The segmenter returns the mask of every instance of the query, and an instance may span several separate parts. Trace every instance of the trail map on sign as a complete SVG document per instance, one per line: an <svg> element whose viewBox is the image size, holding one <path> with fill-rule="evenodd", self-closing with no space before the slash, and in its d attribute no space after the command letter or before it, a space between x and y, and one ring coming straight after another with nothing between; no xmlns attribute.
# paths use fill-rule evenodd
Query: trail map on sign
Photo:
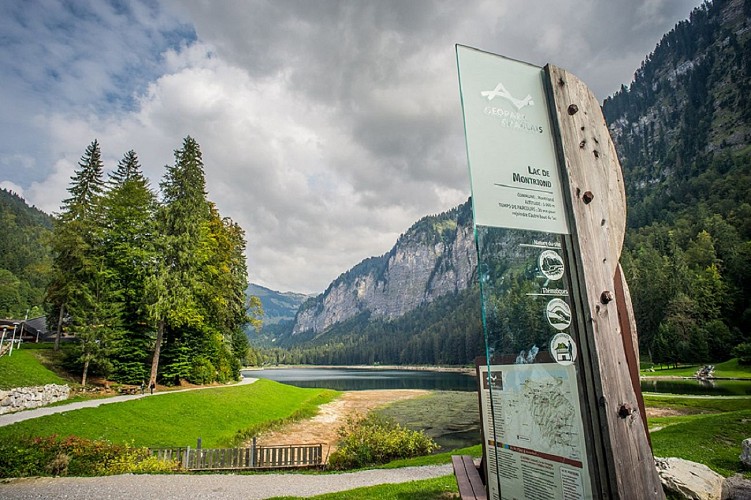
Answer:
<svg viewBox="0 0 751 500"><path fill-rule="evenodd" d="M556 373L556 368L552 367L542 372L528 370L527 374L517 371L509 374L504 382L504 396L501 402L505 425L506 442L528 447L532 443L543 444L545 452L576 460L581 460L581 437L577 429L578 403L576 394L572 393L570 384L564 384L566 373Z"/></svg>
<svg viewBox="0 0 751 500"><path fill-rule="evenodd" d="M484 383L481 393L482 418L488 464L488 477L497 479L488 481L489 497L496 500L581 500L591 497L587 460L574 366L551 363L480 366L480 374Z"/></svg>

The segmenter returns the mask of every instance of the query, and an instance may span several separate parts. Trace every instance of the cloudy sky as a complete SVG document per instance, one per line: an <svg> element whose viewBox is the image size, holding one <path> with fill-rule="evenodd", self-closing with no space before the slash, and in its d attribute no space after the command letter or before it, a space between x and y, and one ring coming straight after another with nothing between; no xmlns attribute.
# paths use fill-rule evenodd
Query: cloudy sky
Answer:
<svg viewBox="0 0 751 500"><path fill-rule="evenodd" d="M186 135L197 138L203 153L209 199L247 231L250 281L281 291L321 293L332 280L362 259L388 251L399 235L422 216L443 212L468 199L469 189L454 49L456 42L540 65L551 62L572 72L589 84L600 101L630 81L636 68L666 32L687 16L700 0L506 0L484 1L359 0L113 1L2 0L0 12L0 187L14 191L48 214L58 210L78 161L93 138L100 141L107 171L112 170L125 152L134 148L155 190Z"/></svg>

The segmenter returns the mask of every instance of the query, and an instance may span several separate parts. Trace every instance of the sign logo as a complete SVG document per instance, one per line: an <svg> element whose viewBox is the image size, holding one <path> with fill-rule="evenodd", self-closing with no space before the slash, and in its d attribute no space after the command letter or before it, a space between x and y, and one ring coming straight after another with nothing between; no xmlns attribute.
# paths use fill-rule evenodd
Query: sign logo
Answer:
<svg viewBox="0 0 751 500"><path fill-rule="evenodd" d="M540 270L543 274L546 277L550 280L556 281L562 278L565 269L563 260L559 254L552 250L545 250L540 255L538 259L538 265Z"/></svg>
<svg viewBox="0 0 751 500"><path fill-rule="evenodd" d="M554 336L550 343L550 351L557 363L566 366L573 364L577 356L577 346L570 335L563 333L559 333Z"/></svg>
<svg viewBox="0 0 751 500"><path fill-rule="evenodd" d="M519 110L527 106L533 106L534 104L533 98L528 94L524 99L518 99L511 95L505 88L502 83L498 83L494 90L490 91L481 91L481 95L491 101L496 97L501 97L507 100Z"/></svg>
<svg viewBox="0 0 751 500"><path fill-rule="evenodd" d="M571 311L569 306L563 299L555 298L548 303L546 310L546 316L551 326L560 331L567 329L571 323Z"/></svg>

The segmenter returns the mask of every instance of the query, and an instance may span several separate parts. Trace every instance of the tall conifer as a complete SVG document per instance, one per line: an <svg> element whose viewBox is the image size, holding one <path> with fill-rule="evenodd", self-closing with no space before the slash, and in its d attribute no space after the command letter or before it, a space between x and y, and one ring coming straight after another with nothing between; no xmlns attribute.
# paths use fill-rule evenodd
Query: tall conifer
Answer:
<svg viewBox="0 0 751 500"><path fill-rule="evenodd" d="M104 188L103 173L103 165L98 141L94 140L87 148L78 165L79 167L71 178L71 183L68 189L70 197L64 200L60 213L55 223L52 245L54 254L53 278L47 290L47 301L52 304L50 323L58 325L54 349L59 348L63 322L68 310L76 307L76 301L85 300L87 284L96 266L94 246L100 217L100 198Z"/></svg>

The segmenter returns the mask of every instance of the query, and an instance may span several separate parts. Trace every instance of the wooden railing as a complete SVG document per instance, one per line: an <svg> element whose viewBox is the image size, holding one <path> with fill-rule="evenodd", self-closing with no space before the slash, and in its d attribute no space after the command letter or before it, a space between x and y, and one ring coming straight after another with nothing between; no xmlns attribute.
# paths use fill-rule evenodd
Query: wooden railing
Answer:
<svg viewBox="0 0 751 500"><path fill-rule="evenodd" d="M185 469L198 471L205 470L228 470L318 467L324 465L323 444L303 444L295 445L254 446L244 448L219 448L215 449L182 447L183 448L172 448L152 449L152 454L160 459L178 461Z"/></svg>

